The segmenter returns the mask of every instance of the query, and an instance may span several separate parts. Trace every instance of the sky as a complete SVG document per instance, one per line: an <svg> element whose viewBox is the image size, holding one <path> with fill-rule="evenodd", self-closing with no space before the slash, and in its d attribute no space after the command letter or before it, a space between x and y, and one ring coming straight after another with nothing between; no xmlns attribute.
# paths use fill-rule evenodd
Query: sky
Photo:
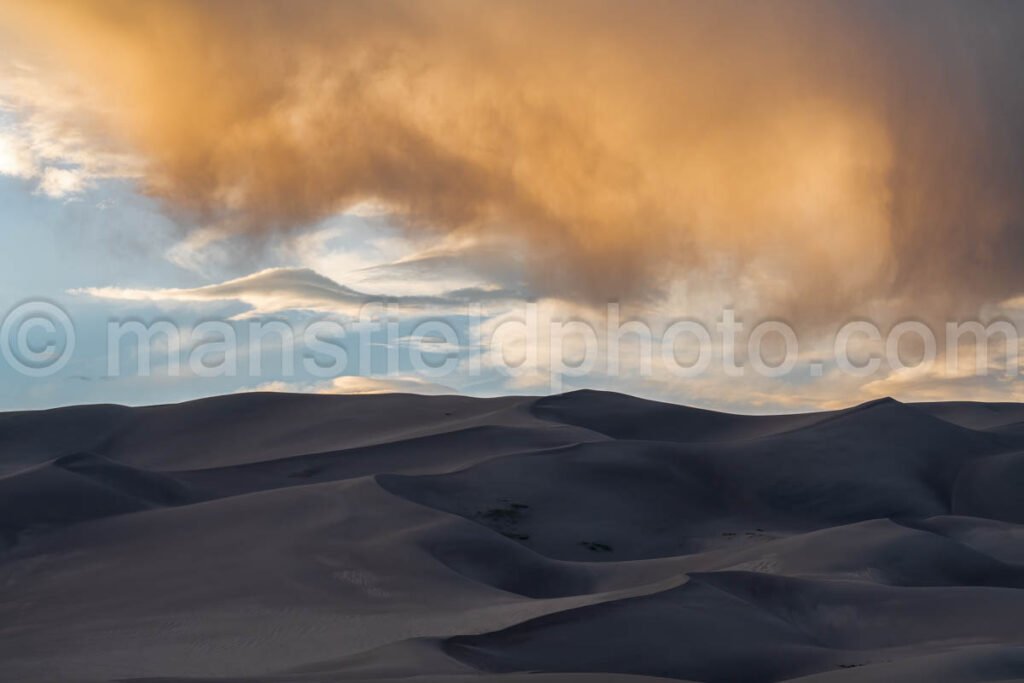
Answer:
<svg viewBox="0 0 1024 683"><path fill-rule="evenodd" d="M0 288L1 410L33 409L80 403L150 404L248 390L521 394L597 388L729 410L765 412L831 408L889 395L905 400L1020 400L1018 356L1024 298L1024 6L1014 2L586 2L217 2L0 0ZM148 354L110 329L172 324L177 341L157 333ZM977 323L994 338L948 337L947 324ZM856 329L847 364L835 350L843 329ZM257 340L253 328L274 323L288 328ZM728 320L742 322L738 339L727 340Z"/></svg>

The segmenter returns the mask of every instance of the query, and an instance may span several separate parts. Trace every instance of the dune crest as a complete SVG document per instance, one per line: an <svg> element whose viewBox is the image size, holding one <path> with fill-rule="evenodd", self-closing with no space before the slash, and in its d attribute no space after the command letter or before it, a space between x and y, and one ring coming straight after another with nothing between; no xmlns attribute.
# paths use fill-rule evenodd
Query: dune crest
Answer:
<svg viewBox="0 0 1024 683"><path fill-rule="evenodd" d="M973 683L1024 679L1024 409L1014 404L905 404L889 399L830 413L757 417L733 415L585 390L546 398L517 397L239 395L154 407L90 406L0 416L0 681L385 681L512 683L639 683L655 681L857 683Z"/></svg>

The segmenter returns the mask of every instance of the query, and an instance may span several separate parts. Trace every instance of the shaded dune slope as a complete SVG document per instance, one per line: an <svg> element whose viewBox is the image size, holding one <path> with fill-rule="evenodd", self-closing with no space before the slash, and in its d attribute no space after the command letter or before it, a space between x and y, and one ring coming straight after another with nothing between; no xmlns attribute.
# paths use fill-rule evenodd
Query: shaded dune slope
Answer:
<svg viewBox="0 0 1024 683"><path fill-rule="evenodd" d="M250 394L144 408L93 406L0 415L0 681L461 681L567 683L663 681L852 683L862 681L965 683L1024 679L1024 429L1024 407L1008 404L904 404L888 399L829 413L761 417L732 415L587 390L553 397L481 399L395 395L356 397Z"/></svg>

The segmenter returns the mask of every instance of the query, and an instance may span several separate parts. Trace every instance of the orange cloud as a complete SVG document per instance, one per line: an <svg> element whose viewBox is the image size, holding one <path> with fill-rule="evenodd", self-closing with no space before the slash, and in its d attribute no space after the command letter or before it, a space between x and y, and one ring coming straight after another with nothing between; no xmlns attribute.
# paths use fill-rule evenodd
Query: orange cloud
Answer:
<svg viewBox="0 0 1024 683"><path fill-rule="evenodd" d="M15 43L54 73L73 73L91 98L76 111L95 120L96 133L145 159L144 189L190 220L256 234L302 227L364 201L383 202L411 230L513 235L529 247L536 290L595 300L643 296L670 279L755 294L758 303L800 316L835 315L869 299L909 297L923 307L953 308L1019 292L1022 215L1021 6L1010 3L968 8L955 3L687 2L523 2L496 6L467 0L424 2L227 2L45 1L2 5ZM954 297L934 279L971 278Z"/></svg>

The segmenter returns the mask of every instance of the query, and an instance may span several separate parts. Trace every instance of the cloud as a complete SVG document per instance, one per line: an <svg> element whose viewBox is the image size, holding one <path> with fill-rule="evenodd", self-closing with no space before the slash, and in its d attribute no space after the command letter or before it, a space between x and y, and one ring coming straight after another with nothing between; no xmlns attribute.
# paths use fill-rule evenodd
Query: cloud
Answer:
<svg viewBox="0 0 1024 683"><path fill-rule="evenodd" d="M39 156L37 151L21 136L9 131L0 132L0 174L35 181L36 191L52 198L60 198L79 194L89 186L90 180L88 174L78 167L67 168L51 165L46 165L46 161Z"/></svg>
<svg viewBox="0 0 1024 683"><path fill-rule="evenodd" d="M939 365L894 371L886 377L865 384L860 390L861 395L871 398L888 396L907 401L1019 401L1024 400L1024 389L1020 385L1019 378L1008 377L996 372L981 374L948 371Z"/></svg>
<svg viewBox="0 0 1024 683"><path fill-rule="evenodd" d="M40 191L50 197L57 198L80 193L86 188L89 182L87 178L80 170L49 167L44 170L40 178L39 185Z"/></svg>
<svg viewBox="0 0 1024 683"><path fill-rule="evenodd" d="M366 304L390 304L411 308L434 307L454 308L474 303L507 301L515 298L515 294L499 290L466 289L449 292L441 296L390 296L365 293L340 284L312 270L304 268L270 268L253 274L219 283L193 288L168 288L148 289L113 287L95 287L75 289L69 293L115 300L160 302L191 301L225 302L236 301L248 305L254 313L266 314L290 310L312 310L356 314Z"/></svg>
<svg viewBox="0 0 1024 683"><path fill-rule="evenodd" d="M412 283L421 288L436 287L439 283L454 288L484 281L509 290L519 290L523 299L535 296L523 278L527 268L515 243L497 238L483 238L456 234L430 247L407 254L396 260L363 268L356 272L367 286L379 283L395 286L401 283Z"/></svg>
<svg viewBox="0 0 1024 683"><path fill-rule="evenodd" d="M79 85L50 100L14 93L51 121L73 119L90 146L129 150L144 161L143 188L190 221L254 235L306 227L340 211L369 206L389 212L408 230L429 234L507 235L528 246L527 273L536 292L591 301L656 296L667 281L680 278L750 304L803 319L835 318L879 298L920 313L960 311L1024 290L1024 161L1024 5L1012 2L963 3L943 0L902 3L738 2L523 2L488 8L468 1L323 3L310 1L229 3L42 0L4 5L20 60L39 62L38 81L74 73Z"/></svg>
<svg viewBox="0 0 1024 683"><path fill-rule="evenodd" d="M360 395L394 393L405 393L425 395L448 395L458 393L450 387L428 381L416 376L384 376L380 377L342 376L328 381L313 383L278 381L266 383L255 388L241 390L246 392L253 391L288 392Z"/></svg>
<svg viewBox="0 0 1024 683"><path fill-rule="evenodd" d="M457 393L452 388L425 380L415 376L368 377L355 376L344 376L333 380L329 388L321 393L363 394L398 393L408 393L430 395L445 395Z"/></svg>
<svg viewBox="0 0 1024 683"><path fill-rule="evenodd" d="M118 150L109 137L100 133L101 124L93 125L88 114L93 108L79 90L72 88L65 77L42 73L26 63L16 60L0 61L0 174L33 180L36 192L52 198L73 197L92 187L97 180L109 178L137 178L141 173L138 160L124 150ZM18 52L11 38L0 29L0 42L12 52Z"/></svg>
<svg viewBox="0 0 1024 683"><path fill-rule="evenodd" d="M39 173L34 156L26 143L18 137L8 132L0 133L0 174L23 178L33 178Z"/></svg>

